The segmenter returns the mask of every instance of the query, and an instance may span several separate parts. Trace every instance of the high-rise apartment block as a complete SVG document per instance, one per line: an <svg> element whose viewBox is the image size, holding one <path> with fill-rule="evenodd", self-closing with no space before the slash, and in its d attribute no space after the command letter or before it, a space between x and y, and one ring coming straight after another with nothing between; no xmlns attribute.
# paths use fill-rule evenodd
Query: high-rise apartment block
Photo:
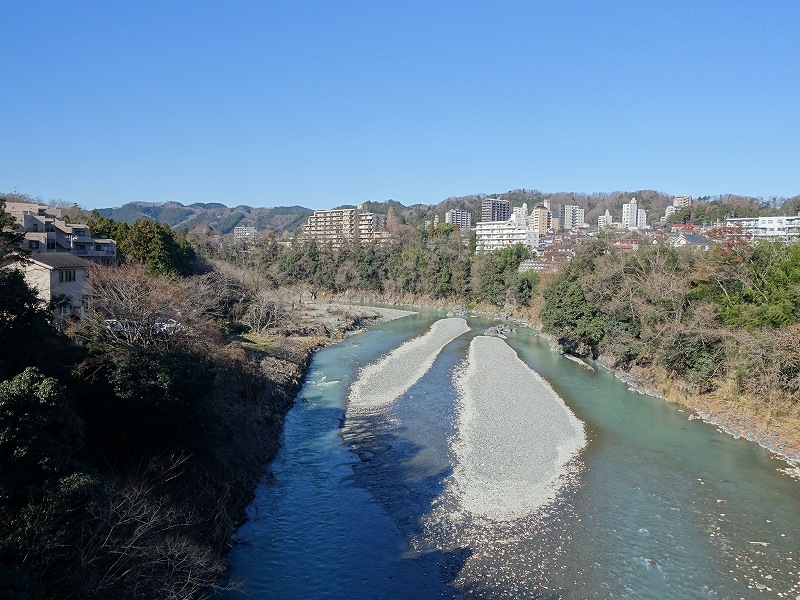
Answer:
<svg viewBox="0 0 800 600"><path fill-rule="evenodd" d="M542 234L546 233L552 229L552 214L548 207L543 204L539 204L532 209L528 219L528 227L533 231Z"/></svg>
<svg viewBox="0 0 800 600"><path fill-rule="evenodd" d="M307 222L302 228L302 239L307 240L315 240L324 244L330 244L335 248L347 243L379 241L386 236L387 215L377 214L363 210L363 204L355 208L347 208L327 210L319 210L310 215Z"/></svg>
<svg viewBox="0 0 800 600"><path fill-rule="evenodd" d="M673 199L673 205L677 207L683 208L690 207L692 203L692 196L675 196Z"/></svg>
<svg viewBox="0 0 800 600"><path fill-rule="evenodd" d="M613 218L608 207L605 211L604 215L600 215L598 218L598 229L610 228L613 227Z"/></svg>
<svg viewBox="0 0 800 600"><path fill-rule="evenodd" d="M511 214L511 202L508 200L504 200L491 198L487 198L483 200L481 207L481 221L504 221L510 218Z"/></svg>
<svg viewBox="0 0 800 600"><path fill-rule="evenodd" d="M647 226L646 217L646 210L639 208L635 196L631 201L631 202L622 206L622 216L621 223L624 228L631 229L642 229Z"/></svg>
<svg viewBox="0 0 800 600"><path fill-rule="evenodd" d="M518 243L534 248L538 246L540 237L539 233L531 230L525 223L521 214L517 213L507 220L501 221L483 221L476 223L476 252L491 252Z"/></svg>
<svg viewBox="0 0 800 600"><path fill-rule="evenodd" d="M472 216L470 211L458 209L451 209L445 213L445 223L454 224L458 225L461 230L466 230L471 228L472 222L471 224Z"/></svg>
<svg viewBox="0 0 800 600"><path fill-rule="evenodd" d="M559 226L561 229L568 230L575 229L584 225L584 209L573 205L561 205L559 209Z"/></svg>

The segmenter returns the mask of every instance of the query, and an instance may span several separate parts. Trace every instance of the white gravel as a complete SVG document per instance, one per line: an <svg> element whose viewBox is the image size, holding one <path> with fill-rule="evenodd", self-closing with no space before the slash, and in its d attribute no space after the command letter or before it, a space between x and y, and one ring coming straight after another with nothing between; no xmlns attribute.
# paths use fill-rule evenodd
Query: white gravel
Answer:
<svg viewBox="0 0 800 600"><path fill-rule="evenodd" d="M460 398L459 433L454 445L457 462L451 481L462 511L496 521L509 521L529 514L554 499L569 472L570 464L586 442L584 427L545 380L519 359L515 352L499 337L478 336L472 342L464 369L455 376Z"/></svg>
<svg viewBox="0 0 800 600"><path fill-rule="evenodd" d="M348 399L348 410L375 410L391 403L403 394L413 385L430 369L439 353L448 343L470 330L464 318L447 318L436 321L428 332L421 336L409 340L378 361L363 368L358 378L351 387Z"/></svg>

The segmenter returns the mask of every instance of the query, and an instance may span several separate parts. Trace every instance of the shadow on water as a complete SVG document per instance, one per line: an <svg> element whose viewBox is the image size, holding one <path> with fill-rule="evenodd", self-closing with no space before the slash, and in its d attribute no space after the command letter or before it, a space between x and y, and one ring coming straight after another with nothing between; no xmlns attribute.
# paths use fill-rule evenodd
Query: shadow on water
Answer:
<svg viewBox="0 0 800 600"><path fill-rule="evenodd" d="M550 600L562 598L561 594L553 589L547 577L565 540L564 522L574 522L575 517L570 508L571 490L564 490L554 504L560 507L526 521L505 526L489 523L468 523L450 522L447 513L456 507L447 506L446 493L454 462L451 445L458 432L458 396L451 383L454 373L464 361L470 342L489 325L471 318L473 330L461 336L445 347L428 373L390 406L368 414L351 412L344 421L341 434L343 443L356 458L352 466L354 484L368 491L411 543L417 559L436 566L441 580L449 586L449 596L456 598L528 598ZM503 564L527 574L522 582L510 569L500 573L497 564ZM453 532L462 527L469 533L465 536ZM518 551L520 556L507 556Z"/></svg>

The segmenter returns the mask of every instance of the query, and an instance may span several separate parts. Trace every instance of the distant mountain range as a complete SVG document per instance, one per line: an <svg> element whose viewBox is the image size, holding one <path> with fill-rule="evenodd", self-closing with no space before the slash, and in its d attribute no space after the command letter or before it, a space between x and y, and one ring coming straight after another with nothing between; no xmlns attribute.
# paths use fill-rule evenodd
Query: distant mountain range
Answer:
<svg viewBox="0 0 800 600"><path fill-rule="evenodd" d="M417 225L437 214L442 218L446 211L454 208L471 211L474 223L479 220L481 202L488 197L507 199L516 207L526 203L530 209L537 204L547 201L554 213L562 205L577 205L584 209L586 223L596 223L596 218L608 209L619 219L622 205L636 196L640 206L649 212L648 222L656 222L672 202L674 196L651 190L642 190L631 192L587 193L545 193L535 190L518 189L498 194L479 194L448 198L435 205L415 204L408 206L394 200L382 202L363 202L365 210L387 215L392 210L400 222ZM99 209L100 214L122 222L131 223L137 219L149 219L167 223L175 229L191 229L204 225L209 226L221 233L230 233L236 225L252 226L259 230L274 229L279 232L296 233L314 210L298 206L265 208L240 205L232 208L220 203L195 203L187 206L177 202L154 203L150 202L132 202L117 208ZM727 195L715 199L740 206L747 206L751 212L767 207L760 199ZM341 205L333 208L355 207L353 205ZM697 198L701 203L711 198Z"/></svg>
<svg viewBox="0 0 800 600"><path fill-rule="evenodd" d="M142 202L132 202L117 208L98 209L101 214L120 222L132 223L138 219L148 219L167 223L175 229L192 229L199 226L207 225L222 233L229 233L238 225L255 227L259 230L274 229L280 232L285 231L293 232L299 230L313 210L298 206L268 208L241 206L231 208L219 203L195 203L187 206L177 202L156 203Z"/></svg>

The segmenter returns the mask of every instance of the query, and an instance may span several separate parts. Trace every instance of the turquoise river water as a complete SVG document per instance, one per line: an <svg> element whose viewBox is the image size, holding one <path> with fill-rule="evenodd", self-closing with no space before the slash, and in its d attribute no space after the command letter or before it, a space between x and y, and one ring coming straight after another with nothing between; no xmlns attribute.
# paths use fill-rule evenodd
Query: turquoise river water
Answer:
<svg viewBox="0 0 800 600"><path fill-rule="evenodd" d="M531 330L517 329L506 341L525 363L546 379L585 426L587 443L579 456L576 472L552 503L525 517L503 523L456 517L445 490L453 469L452 440L457 428L457 392L453 387L453 373L464 360L471 339L495 323L468 317L471 330L444 347L429 371L395 402L371 414L347 415L347 391L360 370L406 341L422 334L444 313L425 311L371 329L317 353L298 400L287 416L281 449L259 486L231 552L232 578L241 585L229 598L282 599L369 599L484 598L601 599L800 598L800 484L776 469L786 466L757 445L725 435L674 405L632 391L605 370L590 371L553 353Z"/></svg>

